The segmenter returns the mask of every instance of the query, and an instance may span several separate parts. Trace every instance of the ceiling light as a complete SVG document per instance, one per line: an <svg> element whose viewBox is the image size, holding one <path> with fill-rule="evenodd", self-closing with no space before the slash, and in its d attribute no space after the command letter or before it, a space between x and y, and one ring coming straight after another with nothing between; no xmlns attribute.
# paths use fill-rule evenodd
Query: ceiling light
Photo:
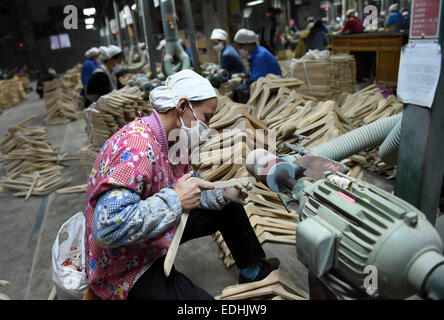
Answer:
<svg viewBox="0 0 444 320"><path fill-rule="evenodd" d="M258 1L252 1L247 3L246 6L252 6L263 3L265 1L261 0L256 0Z"/></svg>
<svg viewBox="0 0 444 320"><path fill-rule="evenodd" d="M84 10L83 8L83 13L85 16L89 16L97 14L96 13L96 9L94 8L85 8Z"/></svg>
<svg viewBox="0 0 444 320"><path fill-rule="evenodd" d="M87 24L85 27L87 30L95 28L94 27L94 25L92 24Z"/></svg>
<svg viewBox="0 0 444 320"><path fill-rule="evenodd" d="M93 25L95 20L94 18L88 18L86 19L85 20L85 24L88 25Z"/></svg>

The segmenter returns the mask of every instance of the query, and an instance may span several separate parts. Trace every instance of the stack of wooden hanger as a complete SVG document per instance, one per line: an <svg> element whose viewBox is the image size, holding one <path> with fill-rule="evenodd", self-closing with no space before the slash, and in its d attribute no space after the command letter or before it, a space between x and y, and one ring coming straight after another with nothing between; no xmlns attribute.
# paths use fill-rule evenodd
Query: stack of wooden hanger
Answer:
<svg viewBox="0 0 444 320"><path fill-rule="evenodd" d="M11 79L7 80L0 80L0 111L6 109L10 108L14 106L25 98L25 91L23 83L20 79Z"/></svg>
<svg viewBox="0 0 444 320"><path fill-rule="evenodd" d="M3 154L2 161L7 171L7 175L0 180L0 185L6 188L18 191L14 196L24 196L27 200L30 195L44 195L56 190L71 182L71 179L62 179L62 169L63 161L72 160L68 158L66 153L62 155L57 152L53 147L45 127L40 127L28 128L23 124L36 116L32 116L12 127L8 129L9 134L5 139L0 142L0 150Z"/></svg>
<svg viewBox="0 0 444 320"><path fill-rule="evenodd" d="M137 87L125 87L119 90L115 90L108 94L100 97L98 101L85 110L85 114L87 123L87 130L91 144L97 147L101 147L113 134L128 123L132 121L137 117L139 112L144 116L151 114L152 109L150 104L143 99L144 93Z"/></svg>
<svg viewBox="0 0 444 320"><path fill-rule="evenodd" d="M327 60L301 60L293 59L290 68L290 76L302 80L304 83L298 91L298 92L313 96L320 100L329 99L335 100L339 94L346 92L351 93L355 92L356 78L356 71L355 60L353 56L341 54L342 55L333 55Z"/></svg>
<svg viewBox="0 0 444 320"><path fill-rule="evenodd" d="M220 295L216 297L216 300L309 300L309 294L295 285L288 273L281 269L277 269L268 275L265 279L258 281L249 283L232 285L224 289Z"/></svg>
<svg viewBox="0 0 444 320"><path fill-rule="evenodd" d="M81 72L82 64L77 64L76 66L66 71L64 75L51 81L44 82L44 98L46 110L45 120L47 124L52 125L69 123L69 122L83 118L80 96L80 92L82 88L81 77Z"/></svg>
<svg viewBox="0 0 444 320"><path fill-rule="evenodd" d="M79 94L76 90L71 81L66 81L62 78L58 78L44 83L44 98L46 109L45 122L50 125L63 124L83 118L83 115L80 107Z"/></svg>
<svg viewBox="0 0 444 320"><path fill-rule="evenodd" d="M382 90L376 87L377 86L373 84L353 94L342 94L338 99L338 103L342 112L352 123L355 128L365 125L380 119L394 115L398 113L402 112L402 104L392 95L386 98L383 97Z"/></svg>
<svg viewBox="0 0 444 320"><path fill-rule="evenodd" d="M250 89L250 98L247 103L247 105L254 106L254 110L252 113L257 119L264 120L277 106L280 101L282 103L285 96L290 94L293 89L296 89L303 85L303 82L297 79L293 78L284 79L273 74L269 74L265 77L263 77L252 83ZM286 88L286 90L281 90L282 88Z"/></svg>

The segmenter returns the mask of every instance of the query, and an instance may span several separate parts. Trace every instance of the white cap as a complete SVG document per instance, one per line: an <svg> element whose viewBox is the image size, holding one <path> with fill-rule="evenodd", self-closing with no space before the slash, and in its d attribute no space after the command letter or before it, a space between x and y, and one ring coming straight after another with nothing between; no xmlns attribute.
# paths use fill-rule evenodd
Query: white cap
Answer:
<svg viewBox="0 0 444 320"><path fill-rule="evenodd" d="M122 49L117 46L113 45L110 45L106 48L108 48L110 57L113 57L122 52Z"/></svg>
<svg viewBox="0 0 444 320"><path fill-rule="evenodd" d="M228 35L226 31L222 29L217 28L215 29L214 29L211 35L210 41L211 40L218 40L227 41L228 37Z"/></svg>
<svg viewBox="0 0 444 320"><path fill-rule="evenodd" d="M164 39L160 41L159 44L156 49L159 50L161 50L165 48L166 44L166 40Z"/></svg>
<svg viewBox="0 0 444 320"><path fill-rule="evenodd" d="M160 113L164 113L172 109L177 107L180 99L185 98L191 101L200 101L212 98L217 97L216 92L209 81L190 69L186 69L175 74L167 78L164 86L157 87L150 92L150 101L154 108Z"/></svg>
<svg viewBox="0 0 444 320"><path fill-rule="evenodd" d="M389 12L396 11L399 9L399 5L397 4L392 4L389 8Z"/></svg>
<svg viewBox="0 0 444 320"><path fill-rule="evenodd" d="M101 55L101 59L104 61L110 58L111 58L110 53L108 47L104 46L100 46L99 48Z"/></svg>
<svg viewBox="0 0 444 320"><path fill-rule="evenodd" d="M52 68L49 68L48 71L49 75L50 74L56 75L56 71Z"/></svg>
<svg viewBox="0 0 444 320"><path fill-rule="evenodd" d="M246 29L240 29L236 34L234 38L234 41L241 44L246 44L255 43L257 40L258 42L258 35L253 31Z"/></svg>
<svg viewBox="0 0 444 320"><path fill-rule="evenodd" d="M315 23L313 22L309 22L307 25L307 29L310 30L314 27Z"/></svg>
<svg viewBox="0 0 444 320"><path fill-rule="evenodd" d="M91 48L85 52L85 57L88 59L94 58L95 57L101 53L99 48L95 47L93 47Z"/></svg>

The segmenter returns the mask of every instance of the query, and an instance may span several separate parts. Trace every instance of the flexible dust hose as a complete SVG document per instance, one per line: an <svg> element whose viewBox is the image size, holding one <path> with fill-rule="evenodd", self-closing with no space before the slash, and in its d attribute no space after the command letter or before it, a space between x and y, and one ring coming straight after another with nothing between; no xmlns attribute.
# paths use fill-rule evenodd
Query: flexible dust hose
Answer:
<svg viewBox="0 0 444 320"><path fill-rule="evenodd" d="M389 165L396 164L398 156L400 142L401 136L401 122L400 120L396 126L395 126L381 145L379 149L378 154L382 161Z"/></svg>
<svg viewBox="0 0 444 320"><path fill-rule="evenodd" d="M401 120L403 114L398 114L393 116L385 118L351 131L327 142L309 149L313 155L317 155L336 161L340 161L363 150L376 146L382 143L392 130ZM298 157L296 154L282 158L288 162L293 163Z"/></svg>

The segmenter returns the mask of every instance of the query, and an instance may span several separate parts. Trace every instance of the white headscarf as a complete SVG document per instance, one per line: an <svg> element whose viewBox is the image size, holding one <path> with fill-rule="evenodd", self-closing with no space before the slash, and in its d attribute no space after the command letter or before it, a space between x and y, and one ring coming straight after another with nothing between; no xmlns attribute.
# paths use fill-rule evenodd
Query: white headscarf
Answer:
<svg viewBox="0 0 444 320"><path fill-rule="evenodd" d="M119 47L115 45L110 45L106 48L108 48L110 57L113 57L122 52L122 49Z"/></svg>
<svg viewBox="0 0 444 320"><path fill-rule="evenodd" d="M391 12L399 10L399 6L396 2L396 4L392 4L389 8L389 12Z"/></svg>
<svg viewBox="0 0 444 320"><path fill-rule="evenodd" d="M85 52L85 57L88 59L94 58L95 57L101 53L99 48L95 47L93 47L91 48Z"/></svg>
<svg viewBox="0 0 444 320"><path fill-rule="evenodd" d="M110 52L109 48L105 46L101 46L99 49L101 54L101 60L104 61L110 58L111 58Z"/></svg>
<svg viewBox="0 0 444 320"><path fill-rule="evenodd" d="M228 35L226 31L222 29L217 28L215 29L214 29L211 35L210 40L218 40L227 41L228 37Z"/></svg>
<svg viewBox="0 0 444 320"><path fill-rule="evenodd" d="M212 98L217 97L216 92L209 81L190 69L186 69L175 74L167 78L164 86L160 86L154 89L150 93L150 101L154 108L160 113L165 113L171 109L176 108L180 99L185 98L191 101L200 101Z"/></svg>
<svg viewBox="0 0 444 320"><path fill-rule="evenodd" d="M258 36L254 31L246 29L240 29L236 34L234 38L234 41L241 44L248 44L255 43L257 40L258 42Z"/></svg>

